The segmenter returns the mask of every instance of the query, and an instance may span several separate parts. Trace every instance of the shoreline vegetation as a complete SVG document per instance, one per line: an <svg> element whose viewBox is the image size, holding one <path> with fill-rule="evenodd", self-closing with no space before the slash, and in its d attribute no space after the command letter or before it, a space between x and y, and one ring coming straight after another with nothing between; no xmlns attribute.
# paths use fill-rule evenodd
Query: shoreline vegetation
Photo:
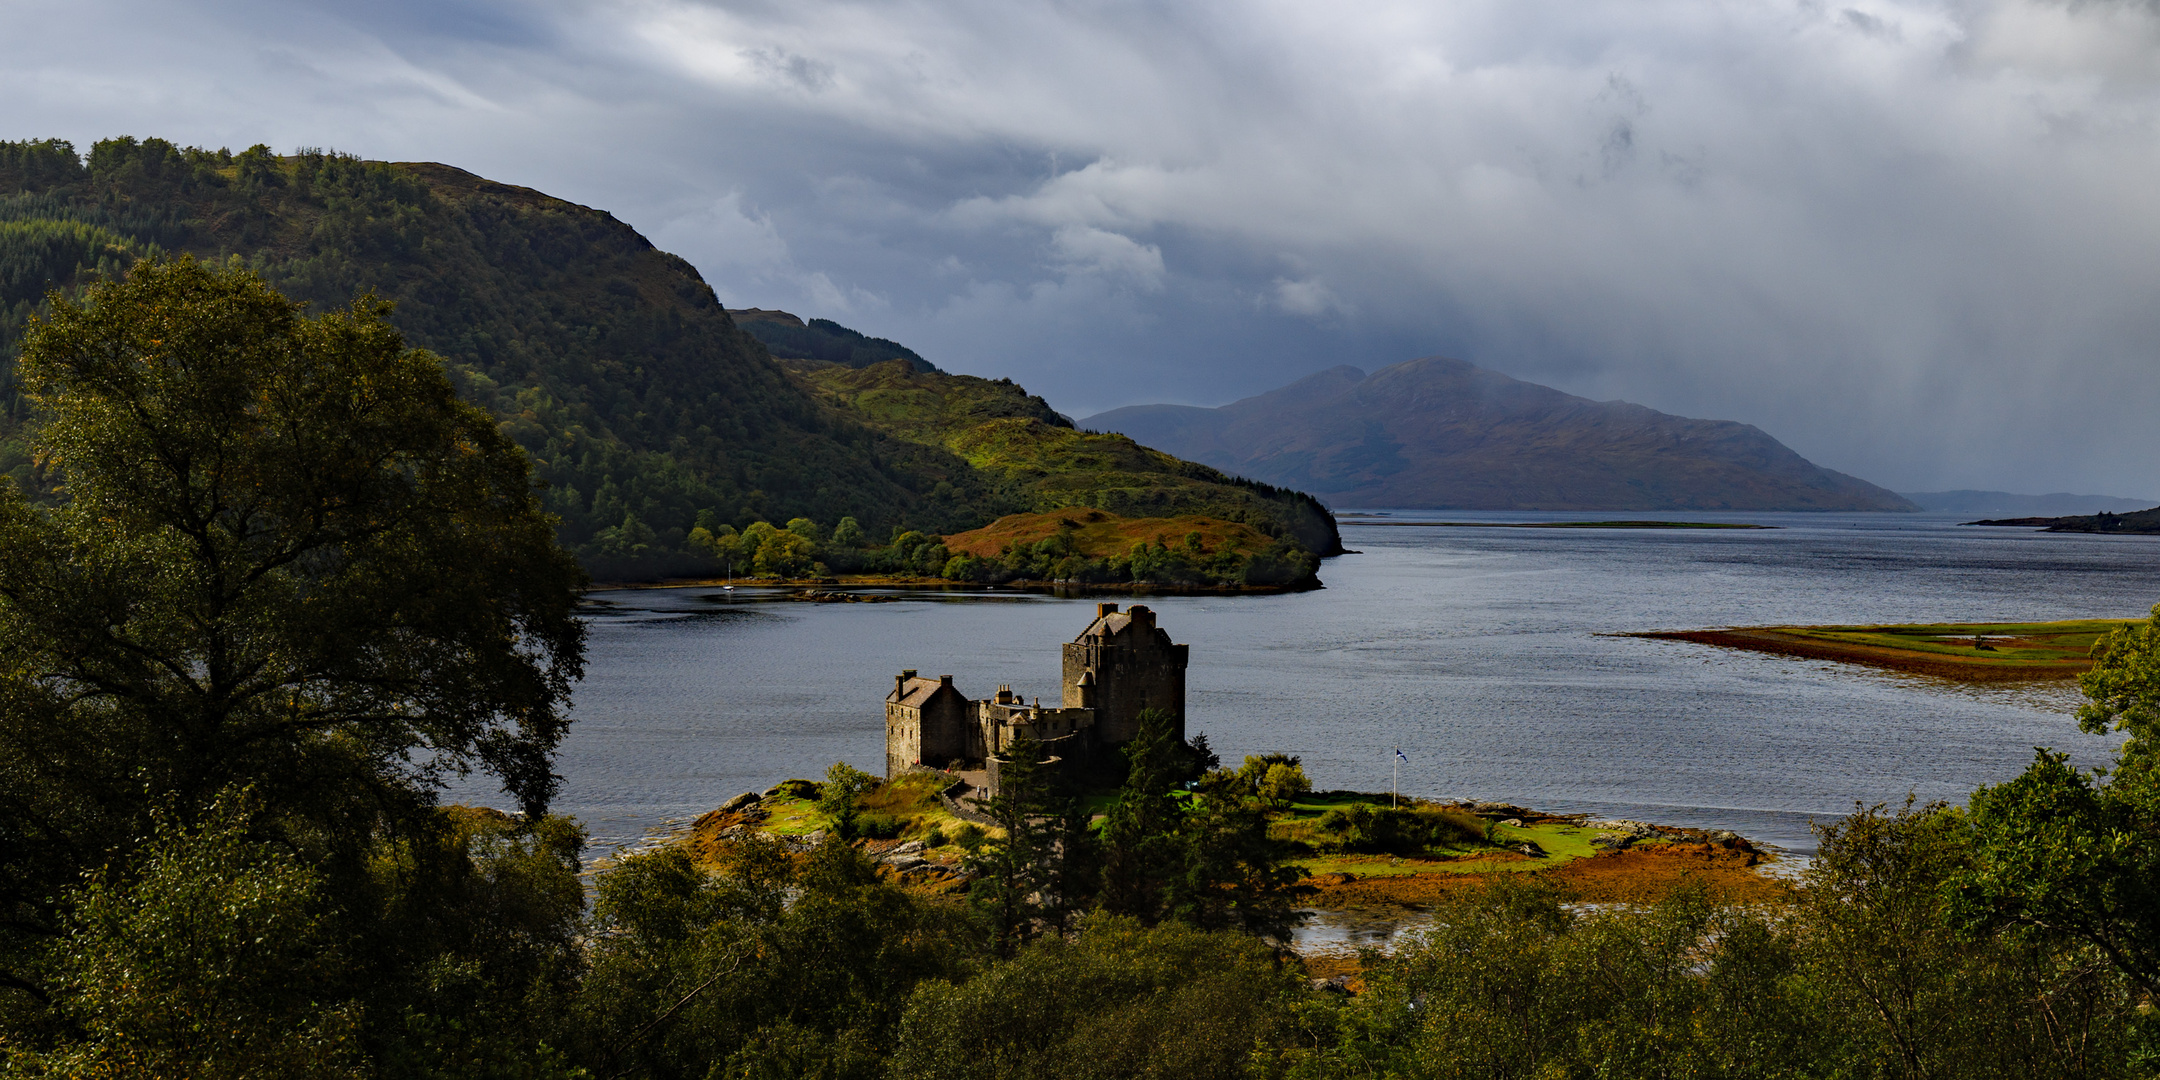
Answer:
<svg viewBox="0 0 2160 1080"><path fill-rule="evenodd" d="M1966 623L1734 627L1696 630L1634 632L1615 636L1684 641L1805 659L1830 660L1960 681L1977 682L2073 679L2092 667L2095 648L2113 632L2144 620L2109 619L2019 623Z"/></svg>
<svg viewBox="0 0 2160 1080"><path fill-rule="evenodd" d="M709 563L703 574L660 579L678 584L761 580L774 585L875 585L943 582L973 586L1082 587L1112 591L1179 589L1206 592L1275 592L1322 587L1317 575L1320 557L1293 538L1272 535L1244 521L1192 514L1169 517L1130 517L1099 509L1073 508L1007 515L983 527L941 536L895 527L886 543L874 545L854 516L844 517L832 526L798 517L780 525L760 520L739 531L728 523L702 518L686 542ZM726 567L725 578L711 572Z"/></svg>

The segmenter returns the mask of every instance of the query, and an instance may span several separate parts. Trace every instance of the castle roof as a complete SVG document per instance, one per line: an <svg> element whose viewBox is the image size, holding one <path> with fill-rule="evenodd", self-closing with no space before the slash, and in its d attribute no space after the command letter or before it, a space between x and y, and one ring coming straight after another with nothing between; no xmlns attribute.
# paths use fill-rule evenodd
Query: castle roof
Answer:
<svg viewBox="0 0 2160 1080"><path fill-rule="evenodd" d="M1075 640L1076 641L1095 636L1111 636L1127 629L1131 623L1131 616L1123 613L1098 616Z"/></svg>
<svg viewBox="0 0 2160 1080"><path fill-rule="evenodd" d="M1148 607L1135 605L1130 611L1120 612L1115 604L1103 604L1098 606L1098 617L1073 640L1077 642L1093 637L1110 638L1136 628L1155 631L1167 639L1167 634L1156 625L1154 613Z"/></svg>
<svg viewBox="0 0 2160 1080"><path fill-rule="evenodd" d="M922 707L942 688L951 689L951 680L949 676L940 679L921 677L904 678L898 681L894 691L888 693L887 702L918 708Z"/></svg>

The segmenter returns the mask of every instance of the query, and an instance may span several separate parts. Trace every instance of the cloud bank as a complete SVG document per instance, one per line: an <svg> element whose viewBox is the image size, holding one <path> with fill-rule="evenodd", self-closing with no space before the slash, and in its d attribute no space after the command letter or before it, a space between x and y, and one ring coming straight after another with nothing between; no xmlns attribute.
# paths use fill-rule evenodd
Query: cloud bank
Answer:
<svg viewBox="0 0 2160 1080"><path fill-rule="evenodd" d="M1892 486L2160 493L2145 432L2160 403L2160 18L2148 3L2032 0L1801 2L1517 0L1369 4L1354 10L1285 3L697 2L272 4L87 2L0 10L0 137L155 135L209 145L331 146L376 158L440 160L610 210L698 265L731 306L786 307L905 342L947 369L1015 378L1074 415L1147 400L1218 404L1341 362L1370 368L1437 352L1590 396L1757 424L1819 463Z"/></svg>

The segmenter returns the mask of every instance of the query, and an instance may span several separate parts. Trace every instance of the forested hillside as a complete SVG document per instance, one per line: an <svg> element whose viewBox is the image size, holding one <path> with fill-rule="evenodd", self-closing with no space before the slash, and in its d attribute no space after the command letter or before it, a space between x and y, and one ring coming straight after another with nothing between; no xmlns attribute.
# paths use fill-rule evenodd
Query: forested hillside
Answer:
<svg viewBox="0 0 2160 1080"><path fill-rule="evenodd" d="M34 487L23 427L31 421L12 374L19 335L50 289L73 290L156 252L241 261L281 291L319 311L347 306L363 290L396 304L391 320L410 342L445 357L462 394L502 418L507 433L533 457L548 509L562 519L562 539L598 577L624 578L703 571L710 558L685 542L695 527L854 516L873 539L903 528L937 535L979 527L1009 512L1040 508L1041 492L1019 492L1004 472L985 472L937 443L897 437L789 376L759 341L738 327L694 269L605 213L437 164L371 162L314 150L280 158L259 146L237 154L122 137L98 142L85 158L61 140L0 144L0 469ZM801 355L838 348L930 366L905 348L817 322L803 327Z"/></svg>

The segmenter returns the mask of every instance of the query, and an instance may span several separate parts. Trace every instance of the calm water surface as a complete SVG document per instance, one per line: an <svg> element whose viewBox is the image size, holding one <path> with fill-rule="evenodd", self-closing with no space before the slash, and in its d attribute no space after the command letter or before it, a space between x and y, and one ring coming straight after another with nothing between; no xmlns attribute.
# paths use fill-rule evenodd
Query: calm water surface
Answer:
<svg viewBox="0 0 2160 1080"><path fill-rule="evenodd" d="M1419 795L1484 799L1733 830L1794 850L1811 849L1807 820L1848 813L1856 800L1951 799L2022 769L2035 745L2059 746L2097 764L2107 745L2076 730L2066 687L1972 690L1920 678L1608 634L1625 631L1773 623L1969 621L2141 616L2160 596L2160 538L2083 536L1958 527L1950 516L1884 515L1689 515L1779 525L1775 531L1448 529L1344 523L1349 554L1322 567L1327 589L1285 597L1146 597L1176 641L1190 643L1189 722L1228 760L1269 750L1299 754L1317 786L1386 790L1395 746L1403 749L1402 790ZM1056 697L1060 646L1088 624L1094 601L992 592L907 594L897 603L823 605L777 602L749 590L686 589L607 592L593 618L588 669L557 766L565 781L557 807L584 820L601 846L629 841L670 818L696 816L733 794L795 776L818 777L832 760L882 770L882 698L901 667L951 675L973 697L1006 683L1028 696ZM1569 515L1452 514L1446 520L1561 520Z"/></svg>

